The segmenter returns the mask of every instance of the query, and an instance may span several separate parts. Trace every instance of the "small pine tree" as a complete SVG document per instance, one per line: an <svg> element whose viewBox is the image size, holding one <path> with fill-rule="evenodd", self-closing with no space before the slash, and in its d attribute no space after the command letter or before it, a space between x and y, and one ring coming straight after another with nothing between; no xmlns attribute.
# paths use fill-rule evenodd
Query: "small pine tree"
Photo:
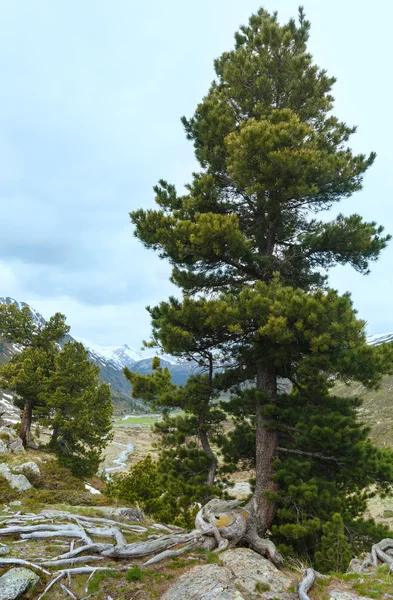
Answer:
<svg viewBox="0 0 393 600"><path fill-rule="evenodd" d="M109 386L105 384L99 384L99 368L88 360L88 353L82 344L78 342L67 342L62 350L55 358L54 368L47 379L44 396L47 409L50 413L42 419L43 423L52 427L53 431L49 446L58 454L60 463L70 468L75 475L88 476L95 473L98 468L103 448L110 442L112 403Z"/></svg>
<svg viewBox="0 0 393 600"><path fill-rule="evenodd" d="M143 509L147 514L157 520L185 527L193 528L196 510L190 506L190 490L193 486L186 483L183 475L177 476L173 473L171 465L166 462L163 456L157 461L152 460L151 455L147 455L144 459L135 464L127 473L117 475L113 480L108 482L108 492L112 497L126 502L131 505L136 505ZM182 462L178 462L179 467Z"/></svg>
<svg viewBox="0 0 393 600"><path fill-rule="evenodd" d="M26 307L19 311L15 305L6 306L2 305L0 309L0 334L6 340L22 344L25 348L13 357L10 362L0 367L0 386L7 388L16 393L14 402L23 412L19 435L25 448L31 436L31 426L36 409L42 410L44 383L53 368L55 357L60 351L58 343L69 332L69 327L65 323L65 316L57 312L48 320L42 328L36 328L30 310Z"/></svg>
<svg viewBox="0 0 393 600"><path fill-rule="evenodd" d="M162 452L165 448L165 461L172 464L177 477L183 477L181 465L176 465L177 461L188 462L188 468L182 470L190 474L185 477L189 485L193 484L194 489L189 492L194 501L206 500L219 494L219 489L214 484L218 467L218 460L211 446L216 441L222 422L226 417L225 413L217 406L218 397L217 378L213 376L213 360L208 374L200 373L190 376L185 385L176 385L172 382L170 370L161 367L158 357L154 358L152 367L154 372L146 375L132 372L126 367L123 372L132 385L132 397L141 398L151 406L164 412L164 420L155 424L155 432L160 436ZM183 415L169 416L168 411L181 408ZM198 493L194 487L198 485Z"/></svg>
<svg viewBox="0 0 393 600"><path fill-rule="evenodd" d="M315 553L315 558L316 568L324 573L331 572L345 572L352 557L351 547L344 530L344 523L340 513L335 513L332 517L331 521L326 523L323 527L323 534L321 541L320 550Z"/></svg>

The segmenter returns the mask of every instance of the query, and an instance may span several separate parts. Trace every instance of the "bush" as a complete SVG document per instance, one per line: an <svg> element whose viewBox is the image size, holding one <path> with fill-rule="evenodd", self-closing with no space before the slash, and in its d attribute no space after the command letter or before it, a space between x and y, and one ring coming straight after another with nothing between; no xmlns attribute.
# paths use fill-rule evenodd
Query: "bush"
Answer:
<svg viewBox="0 0 393 600"><path fill-rule="evenodd" d="M0 503L5 504L14 500L18 499L20 497L20 493L17 489L12 488L8 481L0 474Z"/></svg>
<svg viewBox="0 0 393 600"><path fill-rule="evenodd" d="M119 475L112 481L108 483L108 494L113 497L124 501L132 506L137 505L156 520L186 527L193 527L195 515L198 509L190 506L192 501L185 493L181 480L177 479L177 486L168 484L167 475L165 471L165 465L161 462L154 462L150 454L134 465L127 474Z"/></svg>
<svg viewBox="0 0 393 600"><path fill-rule="evenodd" d="M333 514L332 520L324 525L320 548L315 554L316 568L324 573L331 572L345 572L352 557L352 552L350 544L344 530L344 523L340 513Z"/></svg>
<svg viewBox="0 0 393 600"><path fill-rule="evenodd" d="M34 484L38 489L61 490L65 490L69 491L71 490L85 492L84 484L82 480L72 475L68 469L60 465L56 459L50 459L40 465L40 476L38 476Z"/></svg>

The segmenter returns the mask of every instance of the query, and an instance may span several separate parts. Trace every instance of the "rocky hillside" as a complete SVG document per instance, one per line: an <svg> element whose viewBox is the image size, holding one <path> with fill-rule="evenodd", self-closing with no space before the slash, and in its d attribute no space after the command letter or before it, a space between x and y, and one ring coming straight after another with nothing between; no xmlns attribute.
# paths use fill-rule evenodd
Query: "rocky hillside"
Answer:
<svg viewBox="0 0 393 600"><path fill-rule="evenodd" d="M156 523L134 507L114 507L102 481L97 478L89 483L76 479L51 456L43 452L11 447L12 431L2 427L3 445L0 449L0 514L2 522L0 533L0 600L37 599L59 600L63 598L106 600L158 600L323 600L370 600L374 598L391 599L392 584L389 569L367 567L366 572L360 571L361 560L353 559L347 573L318 577L310 586L306 586L303 569L307 565L299 560L288 559L281 570L249 548L230 548L219 553L204 550L197 544L202 532L197 529L191 533L178 527Z"/></svg>
<svg viewBox="0 0 393 600"><path fill-rule="evenodd" d="M63 343L77 339L83 343L89 352L90 360L100 368L101 380L110 384L115 407L119 411L137 411L142 409L140 402L131 400L131 386L124 376L122 369L126 366L133 371L145 374L151 371L151 362L155 351L139 352L131 348L127 344L117 347L109 347L99 346L81 338L77 338L67 335ZM172 374L175 383L180 384L185 383L193 368L189 363L177 363L175 358L164 355L161 360L162 366L168 367ZM15 304L18 308L29 307L37 327L44 325L46 321L40 313L27 304L8 297L0 297L0 304ZM0 343L0 363L9 361L20 349L17 344ZM11 400L9 393L0 391L0 410L7 410L6 405Z"/></svg>

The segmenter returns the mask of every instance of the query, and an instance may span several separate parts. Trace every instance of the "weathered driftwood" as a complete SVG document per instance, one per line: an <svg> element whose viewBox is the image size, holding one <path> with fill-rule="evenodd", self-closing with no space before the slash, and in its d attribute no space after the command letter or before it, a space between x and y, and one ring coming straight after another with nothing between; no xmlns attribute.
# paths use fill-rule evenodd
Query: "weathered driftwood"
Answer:
<svg viewBox="0 0 393 600"><path fill-rule="evenodd" d="M44 590L38 598L37 600L41 600L53 586L65 576L65 574L61 573L51 580Z"/></svg>
<svg viewBox="0 0 393 600"><path fill-rule="evenodd" d="M40 565L47 567L59 567L72 565L82 563L105 560L103 556L91 555L86 556L55 560L43 561Z"/></svg>
<svg viewBox="0 0 393 600"><path fill-rule="evenodd" d="M15 566L23 566L32 568L40 571L48 575L51 573L46 569L33 562L21 559L13 558L8 558L0 557L0 567Z"/></svg>
<svg viewBox="0 0 393 600"><path fill-rule="evenodd" d="M52 558L27 560L0 557L0 566L19 565L29 566L48 574L46 567L54 568L53 577L39 598L45 596L50 589L58 583L69 597L75 597L72 587L71 575L87 574L91 576L98 570L108 567L88 564L110 559L128 559L148 557L144 565L157 563L165 559L183 554L196 546L217 551L222 550L241 541L246 541L253 549L278 563L276 549L271 541L260 538L257 534L253 534L248 522L251 517L248 512L240 507L236 501L227 501L215 499L209 502L198 512L195 522L196 527L191 533L177 527L155 524L154 528L165 533L159 535L149 536L148 540L128 543L126 535L131 532L146 533L148 528L135 526L110 519L89 517L67 513L47 513L23 515L11 515L2 521L0 529L0 536L20 535L23 540L53 538L72 538L66 552ZM308 600L307 592L316 577L315 571L309 570L299 587L299 600ZM373 547L373 555L381 560L384 553L392 563L393 558L386 554L387 550L393 549L393 539L384 545L387 540L383 540L378 548ZM93 537L108 538L108 543L94 541ZM124 565L117 570L127 569L129 565ZM68 577L68 586L63 580Z"/></svg>
<svg viewBox="0 0 393 600"><path fill-rule="evenodd" d="M372 547L370 556L365 559L361 566L361 571L368 567L368 566L377 567L379 561L383 564L388 564L391 570L393 570L393 557L390 555L393 550L393 538L385 538L378 543L373 545Z"/></svg>
<svg viewBox="0 0 393 600"><path fill-rule="evenodd" d="M60 586L63 590L64 591L74 600L78 600L77 596L66 586L64 585L66 584L61 583Z"/></svg>
<svg viewBox="0 0 393 600"><path fill-rule="evenodd" d="M316 574L313 568L309 568L305 570L303 579L301 581L298 588L299 600L310 600L309 595L308 597L308 592L311 588L315 582L316 578Z"/></svg>
<svg viewBox="0 0 393 600"><path fill-rule="evenodd" d="M148 562L143 563L143 566L147 566L161 561L167 558L172 558L180 555L190 550L195 547L196 543L191 543L184 547L177 550L166 550L155 556L147 561Z"/></svg>

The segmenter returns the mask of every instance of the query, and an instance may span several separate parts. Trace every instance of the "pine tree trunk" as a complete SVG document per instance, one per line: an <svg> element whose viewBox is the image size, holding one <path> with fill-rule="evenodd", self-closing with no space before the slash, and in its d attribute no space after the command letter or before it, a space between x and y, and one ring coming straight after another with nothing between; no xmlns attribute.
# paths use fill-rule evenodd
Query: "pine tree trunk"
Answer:
<svg viewBox="0 0 393 600"><path fill-rule="evenodd" d="M31 400L26 400L23 412L20 432L19 435L22 441L23 445L26 450L28 442L31 438L31 432L32 414L33 404Z"/></svg>
<svg viewBox="0 0 393 600"><path fill-rule="evenodd" d="M212 450L209 441L207 433L204 429L200 429L199 435L200 437L202 447L205 453L210 459L210 465L207 478L207 485L211 487L214 483L217 469L218 461L216 456Z"/></svg>
<svg viewBox="0 0 393 600"><path fill-rule="evenodd" d="M201 406L198 419L199 436L203 450L210 460L210 465L207 478L207 485L211 487L214 483L218 464L218 460L211 447L207 430L206 429L206 414L209 409L209 404L211 399L213 376L213 357L211 353L209 353L207 358L209 363L208 372L208 377L209 385L204 404ZM210 498L206 497L206 501Z"/></svg>
<svg viewBox="0 0 393 600"><path fill-rule="evenodd" d="M53 427L53 430L52 435L50 440L49 445L51 448L55 448L57 444L58 438L60 432L60 428L58 423L55 423Z"/></svg>
<svg viewBox="0 0 393 600"><path fill-rule="evenodd" d="M256 408L256 484L254 493L246 508L250 515L246 536L252 547L258 551L264 549L272 560L277 561L271 554L271 549L266 547L266 543L261 538L270 527L274 517L276 505L266 498L266 492L276 491L276 485L273 479L273 460L277 453L278 443L278 430L268 428L269 423L262 414L262 402L257 399ZM265 394L269 403L274 403L276 399L276 377L274 369L269 369L259 364L257 374L257 389Z"/></svg>

